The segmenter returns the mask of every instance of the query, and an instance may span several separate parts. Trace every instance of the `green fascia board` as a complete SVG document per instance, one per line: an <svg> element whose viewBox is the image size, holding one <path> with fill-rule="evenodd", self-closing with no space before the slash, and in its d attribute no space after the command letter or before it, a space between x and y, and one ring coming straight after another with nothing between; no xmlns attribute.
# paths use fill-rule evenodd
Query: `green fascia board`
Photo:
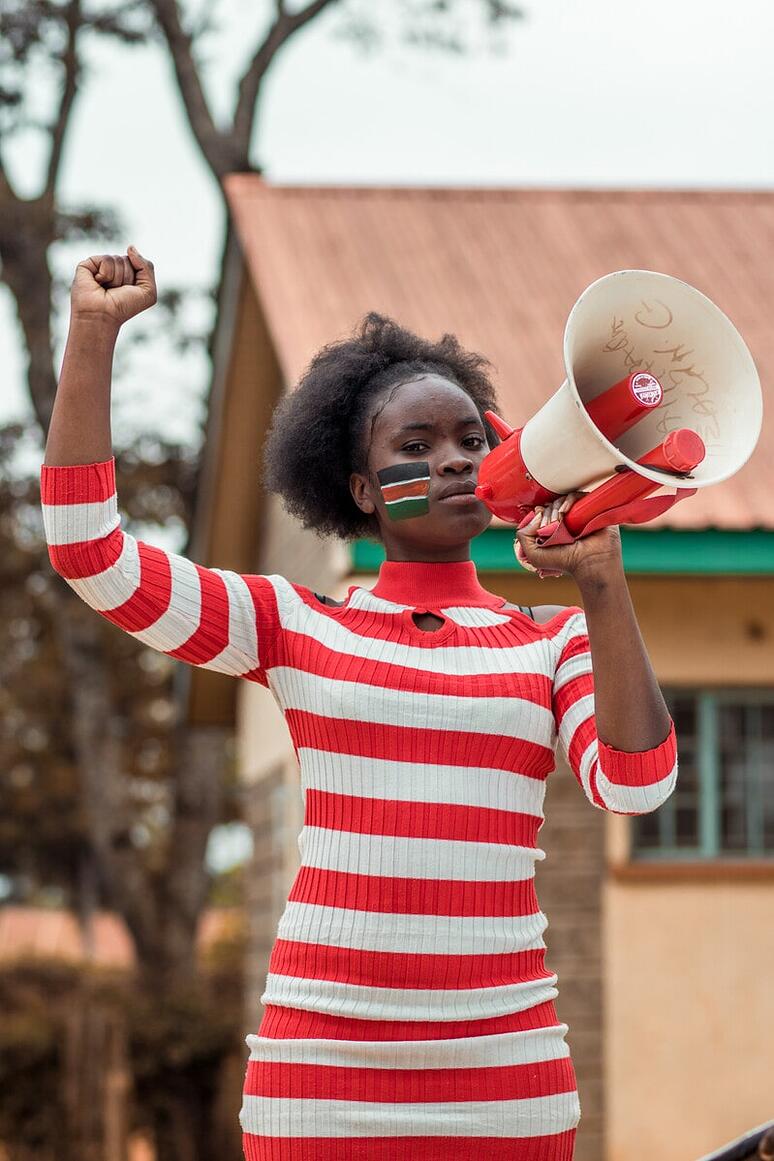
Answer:
<svg viewBox="0 0 774 1161"><path fill-rule="evenodd" d="M774 531L757 529L748 531L705 530L697 531L663 530L649 531L623 528L621 532L625 567L628 574L681 575L774 575ZM485 572L523 572L513 553L514 529L505 527L489 528L471 542L471 554L478 570ZM365 538L351 543L352 571L363 573L376 572L385 556L382 544Z"/></svg>

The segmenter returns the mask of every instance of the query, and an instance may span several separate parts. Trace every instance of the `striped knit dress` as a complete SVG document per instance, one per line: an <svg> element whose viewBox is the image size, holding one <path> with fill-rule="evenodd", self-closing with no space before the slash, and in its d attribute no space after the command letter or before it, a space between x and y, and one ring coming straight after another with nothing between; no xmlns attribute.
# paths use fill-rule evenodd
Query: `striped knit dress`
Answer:
<svg viewBox="0 0 774 1161"><path fill-rule="evenodd" d="M309 589L277 575L244 575L203 567L130 537L119 528L113 460L102 463L41 469L44 518L53 566L88 604L136 638L176 658L266 685L283 711L299 762L305 814L298 842L301 858L272 950L259 1028L246 1039L250 1050L240 1117L247 1161L448 1161L484 1155L494 1161L571 1161L581 1112L565 1024L556 1016L557 978L545 961L547 918L539 907L533 883L545 790L558 739L584 795L595 808L631 815L655 810L672 792L677 777L674 729L659 747L639 754L616 751L596 738L591 660L583 612L569 607L543 625L481 586L473 563L384 562L374 589L351 586L343 606L327 606ZM443 619L437 631L422 630L412 616L425 611Z"/></svg>

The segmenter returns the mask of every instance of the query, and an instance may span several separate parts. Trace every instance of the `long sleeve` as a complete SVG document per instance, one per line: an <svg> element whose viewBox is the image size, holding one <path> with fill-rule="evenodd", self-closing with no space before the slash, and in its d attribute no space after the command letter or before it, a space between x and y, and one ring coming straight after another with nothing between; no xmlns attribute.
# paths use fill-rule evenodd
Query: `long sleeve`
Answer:
<svg viewBox="0 0 774 1161"><path fill-rule="evenodd" d="M138 640L177 659L226 674L250 678L267 685L265 668L273 663L281 631L275 588L269 578L203 567L179 555L140 541L121 529L115 485L115 460L71 466L41 466L41 496L45 531L52 566L87 604Z"/></svg>
<svg viewBox="0 0 774 1161"><path fill-rule="evenodd" d="M584 612L577 610L563 624L555 640L559 655L553 683L553 707L560 745L575 776L589 801L597 808L619 814L637 815L652 812L665 802L675 788L678 770L674 723L665 740L654 749L633 753L616 750L599 739L596 731L592 661Z"/></svg>

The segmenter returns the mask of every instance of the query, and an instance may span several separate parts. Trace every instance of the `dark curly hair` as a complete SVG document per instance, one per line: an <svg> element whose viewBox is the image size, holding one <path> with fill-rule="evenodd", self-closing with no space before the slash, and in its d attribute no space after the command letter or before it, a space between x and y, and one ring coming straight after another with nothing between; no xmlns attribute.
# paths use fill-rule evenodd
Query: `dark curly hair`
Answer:
<svg viewBox="0 0 774 1161"><path fill-rule="evenodd" d="M470 396L481 417L491 447L500 441L482 414L487 409L497 410L496 393L485 369L491 365L484 356L463 349L454 334L445 334L436 343L423 339L386 316L373 312L365 316L349 339L328 344L315 355L296 388L281 399L274 412L264 448L264 483L268 490L280 494L287 510L320 536L338 536L345 540L378 535L378 521L358 509L349 489L351 472L365 472L367 459L366 424L371 401L382 391L424 373L438 374L459 386Z"/></svg>

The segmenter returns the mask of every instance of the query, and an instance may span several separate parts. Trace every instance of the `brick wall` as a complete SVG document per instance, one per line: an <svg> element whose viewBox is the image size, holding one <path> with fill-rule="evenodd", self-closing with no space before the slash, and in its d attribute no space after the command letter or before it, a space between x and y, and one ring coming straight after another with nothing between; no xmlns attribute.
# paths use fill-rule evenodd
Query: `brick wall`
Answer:
<svg viewBox="0 0 774 1161"><path fill-rule="evenodd" d="M549 776L544 809L546 820L538 835L538 844L546 853L546 859L536 864L536 887L539 903L550 922L544 937L547 945L546 966L558 975L559 996L556 1003L559 1018L570 1026L567 1038L577 1075L582 1117L578 1130L575 1161L602 1161L605 1155L604 1124L603 1063L602 890L605 862L605 814L589 803L568 767L559 760L555 771Z"/></svg>
<svg viewBox="0 0 774 1161"><path fill-rule="evenodd" d="M291 752L286 762L273 765L266 774L247 788L244 799L246 819L254 833L254 849L246 877L246 900L249 928L246 984L247 1026L252 1030L256 1029L264 1010L258 1000L264 989L270 954L276 935L277 926L298 866L299 856L297 840L302 824L303 811L295 759Z"/></svg>

